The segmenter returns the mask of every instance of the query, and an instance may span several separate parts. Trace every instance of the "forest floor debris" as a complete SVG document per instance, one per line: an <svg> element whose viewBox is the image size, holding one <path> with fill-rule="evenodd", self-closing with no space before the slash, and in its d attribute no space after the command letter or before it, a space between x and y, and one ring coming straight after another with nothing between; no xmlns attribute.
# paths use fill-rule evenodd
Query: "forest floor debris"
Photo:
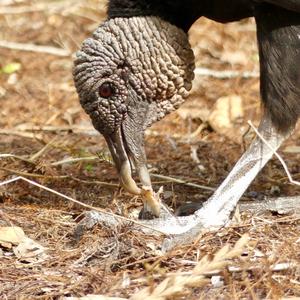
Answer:
<svg viewBox="0 0 300 300"><path fill-rule="evenodd" d="M205 258L212 261L221 248L232 249L245 233L249 236L241 257L227 260L228 266L205 276L205 284L201 287L190 287L186 299L274 299L300 297L300 221L298 213L278 209L278 201L288 206L299 197L299 187L291 184L280 162L275 158L266 166L245 194L231 225L216 232L204 234L191 244L180 246L165 254L161 250L162 236L133 231L131 223L114 226L96 226L81 234L75 231L88 209L94 207L127 219L137 217L143 199L128 194L118 187L118 179L104 140L92 127L88 118L80 107L72 79L72 58L48 54L0 48L0 183L0 265L0 298L49 299L78 298L93 294L127 299L142 291L163 291L171 278L191 275L196 265ZM196 57L196 78L191 96L180 109L149 129L146 134L146 150L154 188L164 187L163 201L175 211L183 202L204 202L225 177L253 137L252 133L246 134L251 119L256 126L260 115L258 63L254 21L250 20L224 25L201 19L191 29L191 41ZM35 0L7 1L0 4L0 40L49 47L75 52L83 39L90 35L104 18L105 1L97 0L77 1L61 0L57 1ZM241 97L243 116L234 120L227 136L211 128L208 118L218 99L232 95ZM300 179L299 126L279 151L295 181ZM39 245L25 244L23 250L15 253L13 240L10 248L1 239L1 228L20 228L26 237ZM32 184L31 181L81 202L76 203ZM242 143L236 139L236 132L244 138ZM263 212L255 205L260 202L264 204ZM28 252L37 256L28 259ZM276 199L270 204L266 199ZM16 179L23 176L27 181ZM272 204L276 209L268 209Z"/></svg>

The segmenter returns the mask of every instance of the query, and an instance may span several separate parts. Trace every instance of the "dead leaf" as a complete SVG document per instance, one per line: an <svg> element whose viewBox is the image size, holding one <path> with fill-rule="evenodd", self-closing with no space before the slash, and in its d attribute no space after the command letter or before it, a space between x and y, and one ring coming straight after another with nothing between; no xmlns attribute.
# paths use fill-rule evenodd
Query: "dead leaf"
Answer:
<svg viewBox="0 0 300 300"><path fill-rule="evenodd" d="M0 85L0 98L4 97L6 94L6 90L2 87Z"/></svg>
<svg viewBox="0 0 300 300"><path fill-rule="evenodd" d="M283 152L288 153L300 153L300 146L290 146L286 147L283 151Z"/></svg>
<svg viewBox="0 0 300 300"><path fill-rule="evenodd" d="M22 228L14 226L10 227L0 227L0 245L6 248L10 248L14 245L18 245L25 237L25 234Z"/></svg>
<svg viewBox="0 0 300 300"><path fill-rule="evenodd" d="M233 65L236 64L245 65L248 63L249 59L246 54L246 53L241 51L237 51L233 52L234 51L230 51L226 52L223 52L220 58L221 60L222 61Z"/></svg>
<svg viewBox="0 0 300 300"><path fill-rule="evenodd" d="M13 249L14 253L20 260L32 263L35 262L39 262L44 260L47 256L45 252L46 248L31 239L27 237L26 236L18 246Z"/></svg>
<svg viewBox="0 0 300 300"><path fill-rule="evenodd" d="M240 141L244 130L240 130L241 126L238 122L244 115L242 99L239 95L235 95L228 96L219 98L215 104L214 108L210 115L208 119L209 124L215 131L224 135L235 141Z"/></svg>

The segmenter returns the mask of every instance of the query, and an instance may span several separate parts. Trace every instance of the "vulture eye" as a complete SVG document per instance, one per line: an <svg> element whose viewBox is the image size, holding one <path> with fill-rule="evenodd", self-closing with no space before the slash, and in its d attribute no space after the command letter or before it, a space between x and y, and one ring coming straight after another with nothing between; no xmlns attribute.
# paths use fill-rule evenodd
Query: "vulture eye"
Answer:
<svg viewBox="0 0 300 300"><path fill-rule="evenodd" d="M114 86L110 83L108 82L106 82L102 84L99 88L99 95L103 98L108 98L112 96L114 94L115 90Z"/></svg>

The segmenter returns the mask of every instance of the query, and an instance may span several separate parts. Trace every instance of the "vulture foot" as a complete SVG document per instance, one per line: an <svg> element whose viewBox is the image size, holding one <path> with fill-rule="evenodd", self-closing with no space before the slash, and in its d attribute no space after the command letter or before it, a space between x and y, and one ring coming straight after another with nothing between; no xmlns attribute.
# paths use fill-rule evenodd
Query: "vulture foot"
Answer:
<svg viewBox="0 0 300 300"><path fill-rule="evenodd" d="M240 198L246 190L258 173L270 159L287 136L279 133L271 126L271 122L267 119L263 119L258 131L265 141L262 141L260 137L256 137L248 149L240 159L224 181L211 197L204 203L202 207L189 216L180 216L176 217L166 210L161 209L160 218L140 221L141 225L135 222L132 228L140 230L148 234L159 233L169 235L163 242L162 250L166 251L180 244L190 242L202 233L220 228L226 225L230 220L230 215L234 210ZM96 212L92 214L93 218L87 224L93 225L99 222L103 223L107 226L115 226L124 223L128 221L121 221L101 213Z"/></svg>

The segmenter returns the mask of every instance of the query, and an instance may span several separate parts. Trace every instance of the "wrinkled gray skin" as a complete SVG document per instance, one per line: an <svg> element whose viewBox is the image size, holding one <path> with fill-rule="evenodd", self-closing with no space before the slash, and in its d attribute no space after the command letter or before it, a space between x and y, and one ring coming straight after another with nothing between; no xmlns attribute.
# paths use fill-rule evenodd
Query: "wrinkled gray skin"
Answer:
<svg viewBox="0 0 300 300"><path fill-rule="evenodd" d="M156 17L134 17L130 18L116 18L107 21L96 30L92 37L84 41L81 49L77 54L74 70L74 79L81 105L90 116L94 126L106 139L120 177L120 182L128 192L140 195L141 191L132 178L132 167L136 168L143 186L151 187L151 182L146 166L146 158L144 148L144 131L149 126L177 108L185 100L192 85L194 65L194 56L189 44L187 35L180 29ZM99 88L104 83L111 83L114 87L114 94L108 98L102 98L99 94ZM151 207L145 209L152 211Z"/></svg>

